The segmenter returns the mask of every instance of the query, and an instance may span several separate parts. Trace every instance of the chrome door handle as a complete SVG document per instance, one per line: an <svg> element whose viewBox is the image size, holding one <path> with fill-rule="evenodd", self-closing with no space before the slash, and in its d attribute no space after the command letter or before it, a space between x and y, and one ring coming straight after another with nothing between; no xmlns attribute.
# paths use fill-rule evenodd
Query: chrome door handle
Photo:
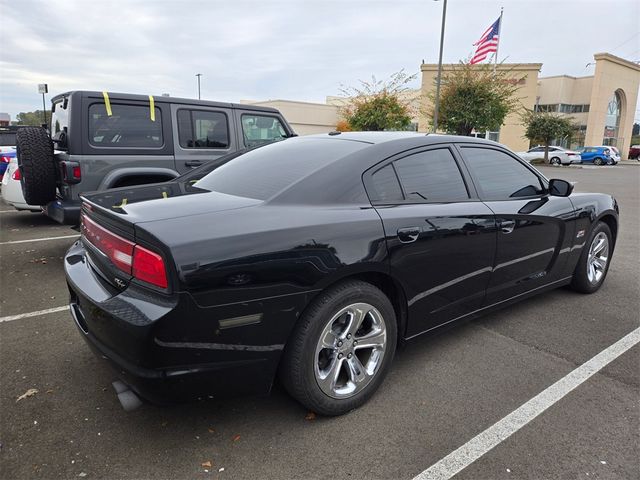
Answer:
<svg viewBox="0 0 640 480"><path fill-rule="evenodd" d="M500 222L500 226L501 232L505 234L509 234L512 233L515 228L516 224L516 220L509 220L507 221L502 221Z"/></svg>
<svg viewBox="0 0 640 480"><path fill-rule="evenodd" d="M421 227L404 227L406 228L401 228L397 230L397 234L400 242L405 243L409 243L413 242L417 240L421 231Z"/></svg>

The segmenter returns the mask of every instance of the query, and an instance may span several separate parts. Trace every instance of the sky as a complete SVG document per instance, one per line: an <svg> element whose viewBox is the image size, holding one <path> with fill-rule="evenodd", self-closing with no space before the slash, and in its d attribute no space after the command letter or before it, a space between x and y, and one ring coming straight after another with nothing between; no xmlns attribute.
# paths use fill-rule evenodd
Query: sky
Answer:
<svg viewBox="0 0 640 480"><path fill-rule="evenodd" d="M202 99L225 101L281 99L324 102L326 96L340 94L341 86L357 86L359 79L384 78L402 69L409 73L419 73L420 62L437 63L443 0L280 0L247 1L151 0L0 0L0 22L4 36L0 53L0 112L8 112L14 120L17 113L43 108L36 84L48 83L51 95L71 90L94 90L197 98L197 73L201 73ZM608 52L633 61L640 61L640 3L636 0L527 1L519 0L448 0L444 50L445 64L468 58L478 37L493 23L505 7L498 60L510 63L543 63L541 76L564 74L579 76L593 75L593 53Z"/></svg>

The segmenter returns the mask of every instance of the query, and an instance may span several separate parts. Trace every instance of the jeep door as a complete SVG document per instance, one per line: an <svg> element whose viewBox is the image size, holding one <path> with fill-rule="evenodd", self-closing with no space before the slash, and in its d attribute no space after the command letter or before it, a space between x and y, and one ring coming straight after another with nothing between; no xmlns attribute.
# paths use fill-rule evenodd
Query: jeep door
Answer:
<svg viewBox="0 0 640 480"><path fill-rule="evenodd" d="M574 208L569 198L549 195L546 181L530 166L516 156L498 146L460 143L459 147L480 198L495 213L497 230L497 251L485 304L490 305L511 298L561 279L572 244L574 225Z"/></svg>
<svg viewBox="0 0 640 480"><path fill-rule="evenodd" d="M232 109L223 107L214 107L190 105L172 104L171 108L173 120L173 134L175 149L175 168L181 175L207 162L215 160L238 149L236 137L234 133Z"/></svg>
<svg viewBox="0 0 640 480"><path fill-rule="evenodd" d="M478 199L466 173L460 167L455 148L449 145L439 145L400 154L377 166L365 174L364 178L370 198L382 220L389 254L390 271L401 283L406 294L409 311L406 336L410 337L477 310L482 305L491 274L496 245L496 232L493 212Z"/></svg>

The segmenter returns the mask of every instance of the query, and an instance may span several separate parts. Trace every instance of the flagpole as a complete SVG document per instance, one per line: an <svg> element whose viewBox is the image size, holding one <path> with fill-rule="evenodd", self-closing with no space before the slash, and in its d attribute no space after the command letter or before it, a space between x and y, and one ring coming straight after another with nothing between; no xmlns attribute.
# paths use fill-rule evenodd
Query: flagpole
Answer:
<svg viewBox="0 0 640 480"><path fill-rule="evenodd" d="M441 33L440 38L439 57L437 78L436 85L436 92L434 109L433 126L433 133L437 132L439 116L440 90L441 85L442 65L443 50L445 27L446 16L447 0L444 0L443 4L442 17Z"/></svg>
<svg viewBox="0 0 640 480"><path fill-rule="evenodd" d="M496 46L496 50L494 58L494 67L493 72L495 77L497 64L499 46L501 39L502 20L503 16L503 7L501 7L501 12L499 20L498 37L498 43Z"/></svg>

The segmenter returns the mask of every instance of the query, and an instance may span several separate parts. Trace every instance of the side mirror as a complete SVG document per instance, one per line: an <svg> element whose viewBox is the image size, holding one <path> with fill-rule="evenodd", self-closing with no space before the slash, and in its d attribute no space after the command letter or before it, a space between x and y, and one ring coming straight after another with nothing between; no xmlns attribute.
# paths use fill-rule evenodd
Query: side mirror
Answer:
<svg viewBox="0 0 640 480"><path fill-rule="evenodd" d="M549 193L553 196L566 197L570 196L574 188L574 184L564 180L560 179L551 179L549 182Z"/></svg>

